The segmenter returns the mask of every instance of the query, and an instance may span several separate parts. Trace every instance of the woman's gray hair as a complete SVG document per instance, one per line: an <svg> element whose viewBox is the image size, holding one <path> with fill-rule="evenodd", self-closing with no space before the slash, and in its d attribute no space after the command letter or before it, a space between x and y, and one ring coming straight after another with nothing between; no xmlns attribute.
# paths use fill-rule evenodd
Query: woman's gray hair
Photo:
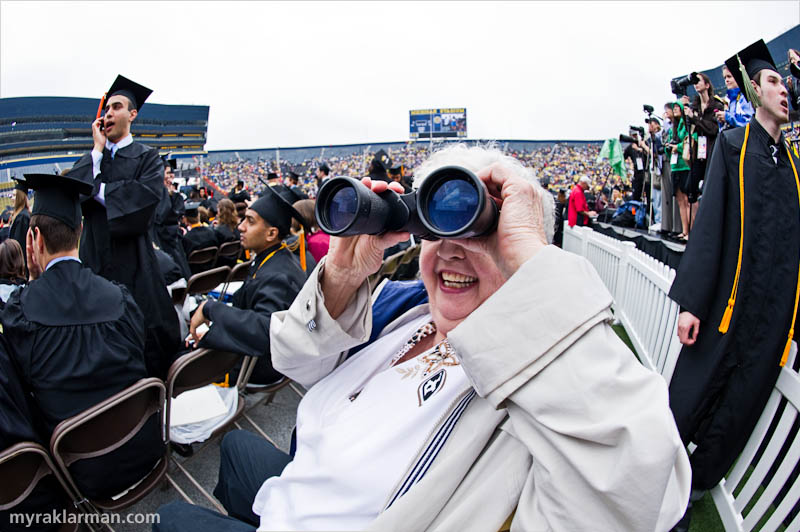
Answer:
<svg viewBox="0 0 800 532"><path fill-rule="evenodd" d="M516 175L528 181L538 191L542 203L544 219L543 223L548 244L552 242L555 228L554 205L554 200L551 194L541 186L534 170L525 166L517 159L507 155L493 145L484 146L478 145L469 147L464 144L456 144L436 151L414 171L414 179L413 186L416 190L427 176L439 168L450 165L457 165L468 169L476 173L498 162L512 169Z"/></svg>

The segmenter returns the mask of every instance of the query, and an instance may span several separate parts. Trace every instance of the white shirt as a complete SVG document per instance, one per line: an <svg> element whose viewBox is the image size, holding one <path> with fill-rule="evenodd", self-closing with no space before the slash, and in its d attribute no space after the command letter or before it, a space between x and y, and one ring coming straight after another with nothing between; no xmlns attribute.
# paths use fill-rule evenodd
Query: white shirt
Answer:
<svg viewBox="0 0 800 532"><path fill-rule="evenodd" d="M105 148L112 152L112 159L115 155L116 151L133 143L132 135L130 133L117 143L113 143L108 140L106 140ZM93 178L97 177L101 171L100 169L103 153L93 149L91 153L93 164ZM105 206L105 202L104 193L105 183L101 183L98 194L94 198L104 206Z"/></svg>
<svg viewBox="0 0 800 532"><path fill-rule="evenodd" d="M460 364L452 355L442 359L434 348L391 368L392 358L418 328L432 319L426 314L410 324L380 338L348 360L312 387L301 401L297 413L297 452L279 477L270 478L261 486L253 504L253 511L261 517L259 531L276 530L360 530L365 528L384 508L441 418L449 411L452 404L470 385ZM357 392L356 399L349 398Z"/></svg>

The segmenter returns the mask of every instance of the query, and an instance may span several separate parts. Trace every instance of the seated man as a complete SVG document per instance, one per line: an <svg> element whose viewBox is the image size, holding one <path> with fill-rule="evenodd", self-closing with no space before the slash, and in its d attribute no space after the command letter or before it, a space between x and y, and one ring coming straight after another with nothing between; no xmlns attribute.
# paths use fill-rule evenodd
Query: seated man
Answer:
<svg viewBox="0 0 800 532"><path fill-rule="evenodd" d="M266 193L247 209L244 221L239 226L243 247L255 255L250 272L242 287L234 294L232 308L218 301L206 300L196 310L191 320L190 331L200 347L213 348L259 358L250 380L253 384L268 384L278 380L283 376L273 369L270 353L269 326L272 313L289 307L306 280L306 275L300 267L299 261L283 241L289 234L292 218L303 219L282 197L267 187ZM212 325L201 340L197 334L197 326L210 321Z"/></svg>
<svg viewBox="0 0 800 532"><path fill-rule="evenodd" d="M223 442L217 495L230 516L178 502L162 509L156 531L353 530L497 531L513 512L512 530L665 532L680 518L689 495L690 468L667 403L667 388L661 377L643 367L610 327L612 298L587 260L545 244L553 236L553 201L528 168L498 150L457 146L434 153L417 171L416 185L436 170L448 166L466 167L485 183L484 193L500 208L496 229L488 236L422 242L420 261L422 284L389 284L373 297L367 279L381 264L383 249L408 238L408 232L331 238L330 250L311 275L289 310L273 314L270 333L274 366L309 389L297 409L296 454L291 458L256 436L239 431L227 434ZM363 179L375 194L402 187Z"/></svg>
<svg viewBox="0 0 800 532"><path fill-rule="evenodd" d="M144 355L145 336L143 316L127 288L97 275L82 265L78 257L78 242L82 227L78 193L89 194L92 185L76 178L47 174L27 174L28 184L36 193L27 243L30 284L12 294L0 315L4 336L8 343L11 357L19 369L23 385L33 396L37 419L41 420L43 441L48 441L52 432L60 422L96 404L147 376ZM130 441L106 456L78 461L70 469L79 489L88 497L108 497L127 489L150 471L164 451L158 417L154 415Z"/></svg>
<svg viewBox="0 0 800 532"><path fill-rule="evenodd" d="M200 221L199 202L186 202L185 207L185 218L188 231L182 236L182 243L185 254L188 258L192 252L201 249L218 246L218 238L216 232L210 227ZM190 264L191 273L193 274L202 271L194 264Z"/></svg>
<svg viewBox="0 0 800 532"><path fill-rule="evenodd" d="M24 391L16 369L8 355L8 349L4 337L0 334L0 451L22 442L33 442L48 446L48 442L40 436L34 426L33 410L29 402L29 397ZM65 492L54 477L50 475L39 481L31 493L21 502L10 510L0 512L0 530L13 532L50 531L58 530L60 525L32 524L29 528L26 523L11 524L11 513L50 513L55 510L59 514L69 501Z"/></svg>

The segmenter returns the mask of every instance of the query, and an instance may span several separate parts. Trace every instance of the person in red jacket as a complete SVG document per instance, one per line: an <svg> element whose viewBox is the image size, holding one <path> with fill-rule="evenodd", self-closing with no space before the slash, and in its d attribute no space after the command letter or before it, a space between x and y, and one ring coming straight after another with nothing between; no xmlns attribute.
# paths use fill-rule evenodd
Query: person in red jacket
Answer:
<svg viewBox="0 0 800 532"><path fill-rule="evenodd" d="M589 177L583 175L573 188L570 194L568 204L568 225L573 228L576 224L582 226L589 225L589 218L596 216L596 211L590 211L584 192L589 188L591 181Z"/></svg>

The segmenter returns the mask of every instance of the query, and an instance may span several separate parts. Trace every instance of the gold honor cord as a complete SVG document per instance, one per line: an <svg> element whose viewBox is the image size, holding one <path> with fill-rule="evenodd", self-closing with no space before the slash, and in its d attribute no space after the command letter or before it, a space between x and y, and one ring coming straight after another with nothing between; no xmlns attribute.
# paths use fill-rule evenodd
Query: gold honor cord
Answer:
<svg viewBox="0 0 800 532"><path fill-rule="evenodd" d="M304 230L301 225L299 237L300 255L300 264L303 271L306 272L307 268L306 259L306 250Z"/></svg>
<svg viewBox="0 0 800 532"><path fill-rule="evenodd" d="M780 364L781 367L785 366L789 354L792 341L794 334L794 329L800 297L800 264L798 270L798 278L795 297L795 302L792 317L792 321L787 340L781 359ZM798 179L798 174L787 143L786 146L787 154L793 170L798 196L798 202L800 206L800 179Z"/></svg>
<svg viewBox="0 0 800 532"><path fill-rule="evenodd" d="M742 261L744 222L744 185L743 168L747 142L749 135L750 123L746 127L744 140L740 156L739 173L740 207L740 243L735 278L728 304L718 330L723 334L727 333L729 327L737 293ZM794 334L794 329L800 296L800 262L798 268L798 277L795 294L795 298L791 324L786 342L779 365L782 367L786 364ZM786 149L793 172L798 196L798 203L800 206L800 180L787 143Z"/></svg>
<svg viewBox="0 0 800 532"><path fill-rule="evenodd" d="M750 123L748 123L745 130L744 139L740 155L739 168L740 218L740 239L735 277L734 282L728 302L718 329L720 333L724 334L728 331L737 294L741 268L743 249L744 221L744 180L743 171L745 155L750 129Z"/></svg>
<svg viewBox="0 0 800 532"><path fill-rule="evenodd" d="M272 252L264 258L252 276L252 279L255 279L257 273L264 264L276 253L281 250L287 248L287 245L283 242L282 242L280 247Z"/></svg>

